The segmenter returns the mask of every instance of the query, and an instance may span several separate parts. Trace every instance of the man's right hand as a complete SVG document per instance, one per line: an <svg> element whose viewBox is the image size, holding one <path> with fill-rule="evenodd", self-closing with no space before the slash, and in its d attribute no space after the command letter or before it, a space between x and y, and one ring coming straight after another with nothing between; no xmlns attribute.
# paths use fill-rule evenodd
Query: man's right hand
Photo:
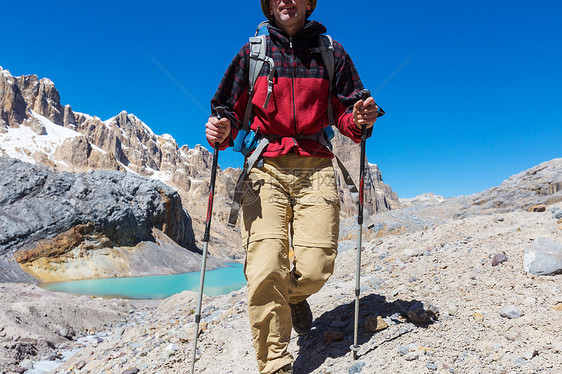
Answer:
<svg viewBox="0 0 562 374"><path fill-rule="evenodd" d="M231 130L230 121L228 118L219 119L213 116L209 118L209 119L205 126L206 128L206 135L207 139L210 144L218 143L221 144L229 135Z"/></svg>

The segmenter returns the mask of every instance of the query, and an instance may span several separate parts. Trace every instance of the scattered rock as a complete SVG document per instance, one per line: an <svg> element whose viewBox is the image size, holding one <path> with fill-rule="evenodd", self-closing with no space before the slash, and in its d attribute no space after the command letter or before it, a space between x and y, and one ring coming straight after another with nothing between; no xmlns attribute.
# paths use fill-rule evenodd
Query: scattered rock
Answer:
<svg viewBox="0 0 562 374"><path fill-rule="evenodd" d="M512 341L518 341L525 340L527 339L527 335L521 328L514 326L507 328L503 333L503 335L507 340Z"/></svg>
<svg viewBox="0 0 562 374"><path fill-rule="evenodd" d="M562 303L559 303L557 304L552 308L553 310L562 312Z"/></svg>
<svg viewBox="0 0 562 374"><path fill-rule="evenodd" d="M324 336L326 341L329 342L337 342L342 341L345 337L341 332L333 330L329 330L325 332Z"/></svg>
<svg viewBox="0 0 562 374"><path fill-rule="evenodd" d="M353 365L349 367L348 372L348 374L357 374L362 372L362 368L367 364L363 361L358 361L353 364Z"/></svg>
<svg viewBox="0 0 562 374"><path fill-rule="evenodd" d="M413 361L419 358L420 354L419 352L413 351L415 352L410 352L405 355L405 359L408 361Z"/></svg>
<svg viewBox="0 0 562 374"><path fill-rule="evenodd" d="M517 307L513 305L509 305L504 307L500 310L500 316L501 316L505 318L512 319L518 318L524 315L524 313Z"/></svg>
<svg viewBox="0 0 562 374"><path fill-rule="evenodd" d="M398 350L398 353L402 356L404 356L410 352L410 348L407 346L400 346Z"/></svg>
<svg viewBox="0 0 562 374"><path fill-rule="evenodd" d="M437 370L437 365L436 367L435 363L431 362L427 362L426 365L427 369L434 371Z"/></svg>
<svg viewBox="0 0 562 374"><path fill-rule="evenodd" d="M423 325L432 323L438 320L439 316L439 308L431 304L423 302L417 302L410 307L407 313L407 316L410 321L415 324Z"/></svg>
<svg viewBox="0 0 562 374"><path fill-rule="evenodd" d="M505 253L503 252L502 252L495 255L492 260L492 266L496 266L507 261L507 257Z"/></svg>
<svg viewBox="0 0 562 374"><path fill-rule="evenodd" d="M458 313L458 309L457 305L451 302L450 302L447 307L447 312L450 316L454 316Z"/></svg>
<svg viewBox="0 0 562 374"><path fill-rule="evenodd" d="M399 256L400 260L405 262L414 257L422 256L424 254L425 250L422 248L405 248Z"/></svg>
<svg viewBox="0 0 562 374"><path fill-rule="evenodd" d="M80 370L86 365L86 361L85 360L82 360L78 361L75 365L75 367L79 370Z"/></svg>
<svg viewBox="0 0 562 374"><path fill-rule="evenodd" d="M546 210L546 205L534 205L528 208L528 212L545 212Z"/></svg>
<svg viewBox="0 0 562 374"><path fill-rule="evenodd" d="M527 360L531 360L533 358L538 355L538 350L535 348L528 348L522 355L522 357Z"/></svg>
<svg viewBox="0 0 562 374"><path fill-rule="evenodd" d="M127 369L121 374L135 374L139 373L140 370L138 368L134 367L131 367Z"/></svg>
<svg viewBox="0 0 562 374"><path fill-rule="evenodd" d="M182 343L186 343L192 340L194 336L194 333L195 329L193 328L185 328L183 329L182 329L178 332L177 337Z"/></svg>
<svg viewBox="0 0 562 374"><path fill-rule="evenodd" d="M372 333L384 330L384 329L388 328L388 324L385 322L381 316L376 316L378 317L368 317L365 321L365 330L368 332Z"/></svg>
<svg viewBox="0 0 562 374"><path fill-rule="evenodd" d="M60 327L57 331L58 334L62 337L69 339L71 338L73 334L72 333L71 329L70 329L67 327Z"/></svg>
<svg viewBox="0 0 562 374"><path fill-rule="evenodd" d="M473 315L473 319L477 322L481 322L485 319L484 315L479 312L474 312Z"/></svg>
<svg viewBox="0 0 562 374"><path fill-rule="evenodd" d="M553 275L562 273L562 245L559 244L550 239L542 237L537 239L531 243L531 245L525 249L524 262L523 266L525 271L534 275Z"/></svg>
<svg viewBox="0 0 562 374"><path fill-rule="evenodd" d="M176 344L171 343L166 346L163 353L163 358L167 359L174 355L178 348Z"/></svg>
<svg viewBox="0 0 562 374"><path fill-rule="evenodd" d="M101 370L99 370L104 364L104 362L96 359L97 360L91 360L84 366L83 370L87 372L98 373L96 372L101 372Z"/></svg>

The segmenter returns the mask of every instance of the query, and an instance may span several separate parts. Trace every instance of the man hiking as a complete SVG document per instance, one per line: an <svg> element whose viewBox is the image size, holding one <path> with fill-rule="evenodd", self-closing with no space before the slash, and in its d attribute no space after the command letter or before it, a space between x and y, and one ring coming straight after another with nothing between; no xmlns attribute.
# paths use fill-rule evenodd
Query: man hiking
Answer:
<svg viewBox="0 0 562 374"><path fill-rule="evenodd" d="M361 138L361 127L366 126L370 137L378 109L372 97L361 101L359 95L363 87L353 63L341 45L333 41L334 75L331 79L319 51L319 36L327 31L319 22L307 20L316 7L317 0L261 0L262 11L268 19L267 52L275 64L264 64L250 93L249 73L251 42L244 45L229 66L211 102L213 114L220 105L226 109L224 118L210 117L206 125L206 138L213 147L217 142L222 150L232 145L242 127L249 97L252 105L250 128L257 136L268 140L255 167L251 168L243 186L241 233L246 254L245 271L248 287L248 312L259 370L263 374L291 374L293 358L288 350L292 326L299 335L308 332L312 325L312 313L306 299L319 290L333 273L339 232L339 202L331 150L318 140L328 122L329 106L333 112L335 124L341 133L358 143ZM292 269L289 256L290 248L295 253Z"/></svg>

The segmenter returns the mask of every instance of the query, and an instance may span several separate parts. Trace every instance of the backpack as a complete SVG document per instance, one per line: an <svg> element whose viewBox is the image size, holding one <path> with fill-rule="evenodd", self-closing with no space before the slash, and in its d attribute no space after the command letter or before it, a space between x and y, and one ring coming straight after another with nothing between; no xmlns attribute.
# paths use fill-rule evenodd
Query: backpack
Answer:
<svg viewBox="0 0 562 374"><path fill-rule="evenodd" d="M234 142L234 151L240 152L245 156L256 149L260 140L255 132L250 129L250 123L252 112L252 99L255 93L254 88L264 64L268 64L270 70L268 76L268 90L265 102L262 108L266 109L273 91L273 81L275 73L275 63L273 59L267 55L267 44L266 37L268 34L268 29L269 21L262 21L257 28L254 37L250 37L250 56L248 90L248 99L241 128ZM333 43L333 39L328 35L318 35L318 47L312 49L311 53L320 53L323 62L329 76L328 110L327 111L329 125L324 128L325 135L328 139L328 144L334 135L334 131L332 127L335 123L331 99L332 93L332 85L335 68L335 63Z"/></svg>
<svg viewBox="0 0 562 374"><path fill-rule="evenodd" d="M250 129L250 121L252 113L252 99L255 93L255 83L263 67L267 63L270 69L268 76L268 91L263 108L267 108L273 89L273 80L275 72L275 62L267 53L267 37L269 21L263 21L258 25L254 37L250 37L250 56L248 92L248 99L241 128L234 142L234 151L240 152L245 156L253 152L246 160L244 167L237 181L228 222L228 226L232 227L236 225L242 197L242 186L251 170L257 163L269 142L268 137L261 137ZM329 77L328 110L327 108L328 125L323 128L319 134L311 136L322 145L332 150L331 140L335 135L333 128L335 124L332 102L333 79L335 72L335 62L333 40L329 35L320 34L318 38L318 47L312 49L311 53L320 53L324 66L328 73ZM340 159L334 154L335 158L343 176L346 187L350 192L354 203L359 203L359 192L350 174ZM365 220L366 226L370 228L375 225L367 214Z"/></svg>

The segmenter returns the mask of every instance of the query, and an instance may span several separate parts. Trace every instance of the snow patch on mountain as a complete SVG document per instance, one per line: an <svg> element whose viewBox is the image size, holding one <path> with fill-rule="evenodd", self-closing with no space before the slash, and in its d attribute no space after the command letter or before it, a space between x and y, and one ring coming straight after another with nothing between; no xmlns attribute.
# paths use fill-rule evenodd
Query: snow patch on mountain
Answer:
<svg viewBox="0 0 562 374"><path fill-rule="evenodd" d="M0 151L7 156L31 163L35 165L38 161L32 156L38 152L43 153L50 159L54 159L55 149L67 139L82 136L81 134L73 130L57 125L46 118L31 110L32 115L45 129L45 135L37 134L31 127L22 125L17 128L7 128L5 133L0 133Z"/></svg>

